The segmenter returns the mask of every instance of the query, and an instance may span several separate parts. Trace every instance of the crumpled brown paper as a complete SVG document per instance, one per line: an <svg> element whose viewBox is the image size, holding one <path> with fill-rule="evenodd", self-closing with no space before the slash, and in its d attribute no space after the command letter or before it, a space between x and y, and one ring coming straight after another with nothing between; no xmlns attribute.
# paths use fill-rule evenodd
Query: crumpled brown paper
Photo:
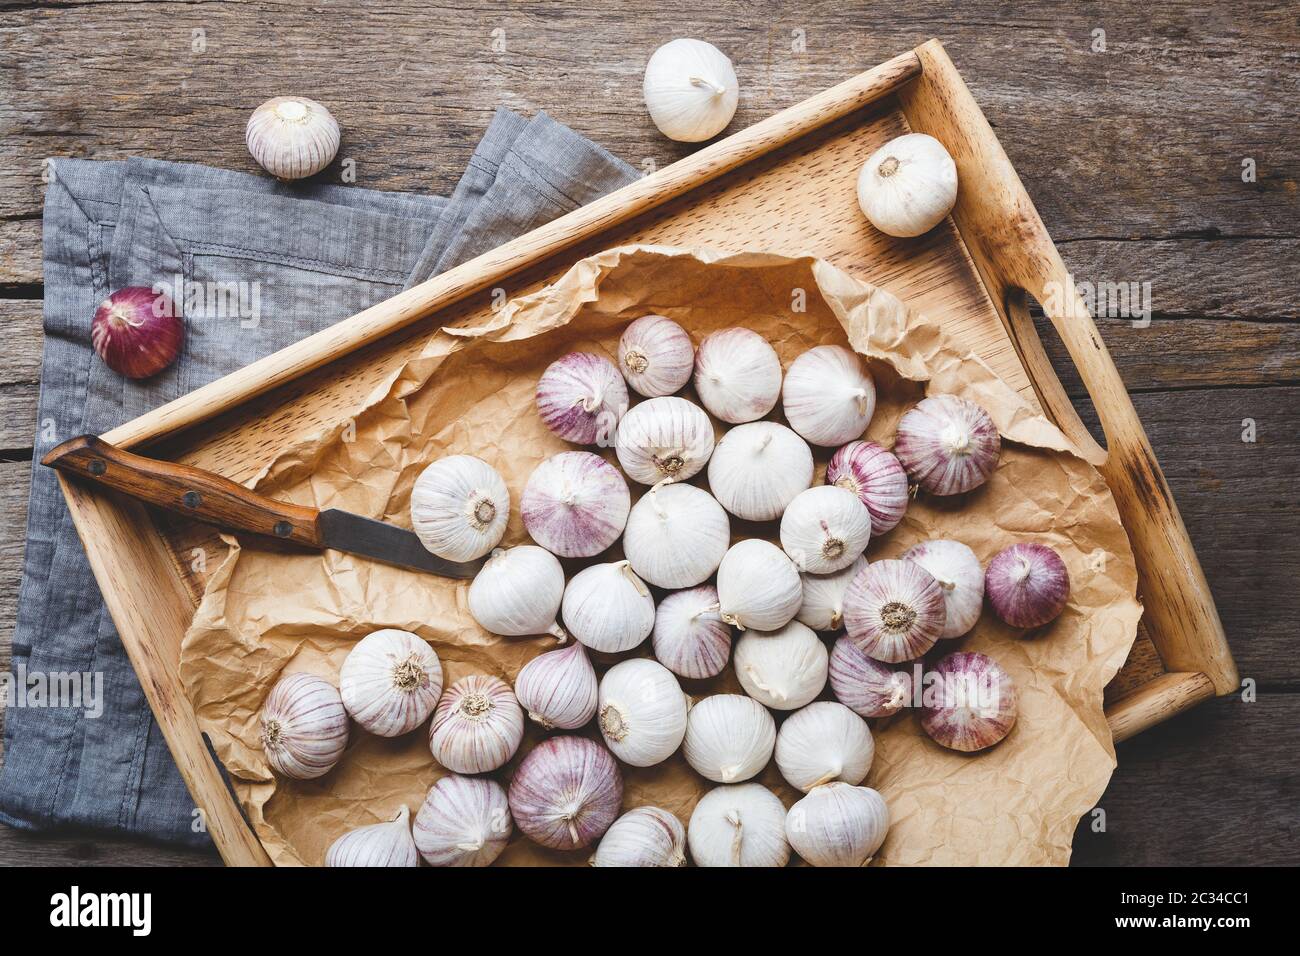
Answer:
<svg viewBox="0 0 1300 956"><path fill-rule="evenodd" d="M957 501L918 496L900 527L870 544L869 559L892 557L927 537L954 537L970 545L984 563L1011 542L1032 538L1053 545L1068 564L1073 590L1067 611L1043 632L1025 637L1000 624L987 609L971 635L939 644L932 657L960 649L987 652L1011 672L1020 692L1019 719L1008 739L987 753L964 756L930 742L910 712L873 724L878 754L867 782L889 801L893 826L875 861L899 864L1064 864L1076 822L1101 794L1116 762L1102 707L1102 689L1127 657L1140 615L1133 558L1110 494L1096 470L1075 454L1070 441L977 358L950 344L937 317L914 314L892 295L814 259L640 246L609 250L579 262L552 285L464 328L439 330L422 351L358 406L354 422L303 442L274 460L257 482L259 490L297 503L343 508L409 527L408 500L413 481L425 464L451 452L478 454L503 473L515 502L505 544L527 541L516 506L525 481L538 462L569 447L545 430L534 410L534 386L547 363L575 348L612 355L626 322L652 311L675 318L697 338L731 324L753 328L774 344L785 365L813 345L847 341L870 360L880 394L868 436L890 447L899 415L928 390L970 397L988 409L1006 440L999 467L988 484ZM466 610L467 585L336 553L289 556L230 539L231 551L211 580L183 647L181 669L188 693L269 856L278 864L320 864L328 845L349 828L389 819L403 802L415 811L442 771L429 755L426 727L394 741L355 730L340 766L317 782L275 780L258 745L258 712L280 674L303 669L333 680L353 643L377 627L405 628L427 638L443 661L447 685L470 672L487 672L512 682L520 667L554 640L498 638L479 629ZM626 808L655 803L688 820L696 800L711 787L677 755L657 768L624 768ZM545 851L516 832L500 862L511 864L583 863L590 853ZM714 681L683 681L688 694L740 692L730 668ZM797 798L771 764L759 778L789 805ZM496 775L503 783L540 734L531 726L517 757ZM775 535L775 526L734 522L734 536ZM818 452L818 483L829 452Z"/></svg>

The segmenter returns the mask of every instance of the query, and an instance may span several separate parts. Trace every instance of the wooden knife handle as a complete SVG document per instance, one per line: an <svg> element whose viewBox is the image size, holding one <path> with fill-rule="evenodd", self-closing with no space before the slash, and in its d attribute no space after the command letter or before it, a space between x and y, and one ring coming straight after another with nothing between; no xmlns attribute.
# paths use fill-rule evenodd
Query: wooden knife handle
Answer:
<svg viewBox="0 0 1300 956"><path fill-rule="evenodd" d="M92 435L84 435L65 442L52 449L42 460L43 465L113 488L134 498L227 529L259 534L316 548L321 548L316 509L285 503L258 494L226 478L198 468L139 456L123 450Z"/></svg>

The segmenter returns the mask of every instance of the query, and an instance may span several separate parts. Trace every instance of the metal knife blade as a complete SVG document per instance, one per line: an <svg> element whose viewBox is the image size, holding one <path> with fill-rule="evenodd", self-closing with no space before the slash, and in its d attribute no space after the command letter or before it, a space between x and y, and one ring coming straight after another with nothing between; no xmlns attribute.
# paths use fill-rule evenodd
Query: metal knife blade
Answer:
<svg viewBox="0 0 1300 956"><path fill-rule="evenodd" d="M327 509L320 512L317 521L322 547L344 551L396 565L455 578L471 579L475 576L484 563L484 559L464 563L454 562L438 557L427 550L414 532L339 509Z"/></svg>

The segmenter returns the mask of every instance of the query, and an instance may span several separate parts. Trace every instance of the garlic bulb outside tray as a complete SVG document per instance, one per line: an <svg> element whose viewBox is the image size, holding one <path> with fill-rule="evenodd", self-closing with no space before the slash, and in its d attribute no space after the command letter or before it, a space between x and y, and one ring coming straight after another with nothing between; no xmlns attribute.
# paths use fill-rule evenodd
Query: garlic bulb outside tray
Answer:
<svg viewBox="0 0 1300 956"><path fill-rule="evenodd" d="M649 398L671 395L684 387L690 380L694 367L694 347L689 335L679 324L661 315L647 315L632 322L621 335L618 352L619 366L629 386L640 395Z"/></svg>
<svg viewBox="0 0 1300 956"><path fill-rule="evenodd" d="M872 522L869 511L854 494L833 485L821 485L802 491L787 507L780 522L780 538L783 549L800 571L824 574L838 571L852 564L865 550L870 539Z"/></svg>
<svg viewBox="0 0 1300 956"><path fill-rule="evenodd" d="M509 806L516 825L532 840L549 849L571 850L589 846L607 831L617 816L622 802L623 782L616 760L604 746L582 737L565 735L547 738L529 752L516 770L509 789Z"/></svg>
<svg viewBox="0 0 1300 956"><path fill-rule="evenodd" d="M615 467L596 454L581 451L559 453L545 460L531 473L521 497L520 508L525 528L533 540L557 556L571 558L594 556L610 547L623 533L631 505L627 482Z"/></svg>
<svg viewBox="0 0 1300 956"><path fill-rule="evenodd" d="M722 620L743 630L749 628L766 631L778 630L792 620L802 604L802 583L796 567L781 550L769 542L759 539L744 539L730 548L720 564L717 575L717 586Z"/></svg>
<svg viewBox="0 0 1300 956"><path fill-rule="evenodd" d="M851 565L831 574L801 573L803 599L796 619L801 623L818 631L835 631L841 629L843 622L843 599L852 579L868 565L866 557L861 554Z"/></svg>
<svg viewBox="0 0 1300 956"><path fill-rule="evenodd" d="M734 694L717 694L700 699L690 710L683 745L683 753L689 765L707 779L721 783L734 783L746 780L761 772L772 756L776 734L775 723L770 713L754 698Z"/></svg>
<svg viewBox="0 0 1300 956"><path fill-rule="evenodd" d="M721 619L716 588L708 584L669 594L658 605L652 635L652 644L655 657L673 673L688 679L702 679L716 676L724 669L730 656L732 641L731 627Z"/></svg>
<svg viewBox="0 0 1300 956"><path fill-rule="evenodd" d="M662 45L650 56L642 82L644 99L652 120L663 134L673 140L683 142L700 142L711 138L723 130L734 116L738 103L738 82L731 61L712 44L691 38L679 38Z"/></svg>
<svg viewBox="0 0 1300 956"><path fill-rule="evenodd" d="M640 484L653 485L668 477L682 482L700 472L713 455L715 442L713 424L703 409L676 395L649 399L635 406L624 415L619 425L616 442L616 455L625 473Z"/></svg>
<svg viewBox="0 0 1300 956"><path fill-rule="evenodd" d="M593 867L680 867L686 864L686 830L680 820L669 811L653 806L644 806L628 811L616 820L602 838L590 862Z"/></svg>
<svg viewBox="0 0 1300 956"><path fill-rule="evenodd" d="M792 500L810 486L814 471L813 455L807 443L789 428L776 422L761 421L743 424L729 430L718 443L709 462L708 475L710 490L729 513L746 520L765 521L779 518Z"/></svg>
<svg viewBox="0 0 1300 956"><path fill-rule="evenodd" d="M833 781L813 789L792 807L786 817L786 836L794 851L809 864L818 867L857 867L865 865L884 843L890 823L890 814L883 798L876 790Z"/></svg>
<svg viewBox="0 0 1300 956"><path fill-rule="evenodd" d="M673 674L660 663L643 657L615 664L601 679L599 688L598 723L606 744L616 757L631 766L646 767L660 763L676 752L685 735L688 710L688 700Z"/></svg>
<svg viewBox="0 0 1300 956"><path fill-rule="evenodd" d="M647 586L635 573L627 561L591 565L573 577L565 589L562 608L564 621L571 634L590 649L605 653L619 653L630 650L640 644L651 632L655 617L654 600Z"/></svg>
<svg viewBox="0 0 1300 956"><path fill-rule="evenodd" d="M598 698L598 681L593 667L583 645L575 640L566 647L538 655L520 670L515 683L516 697L531 719L546 729L575 729L588 723L596 713Z"/></svg>
<svg viewBox="0 0 1300 956"><path fill-rule="evenodd" d="M776 352L766 340L752 330L741 328L728 328L710 334L704 339L696 353L694 380L696 392L705 408L716 417L729 424L752 422L762 418L775 407L781 390L782 368Z"/></svg>
<svg viewBox="0 0 1300 956"><path fill-rule="evenodd" d="M796 621L791 621L780 629L770 632L748 631L741 636L735 647L734 664L738 680L749 695L766 706L779 710L795 710L804 706L817 697L826 684L828 669L828 653L825 646L812 630Z"/></svg>
<svg viewBox="0 0 1300 956"><path fill-rule="evenodd" d="M814 701L786 718L778 732L774 755L779 770L789 784L806 793L818 786L835 780L855 785L865 779L873 761L875 748L870 729L864 720L843 704L830 701Z"/></svg>
<svg viewBox="0 0 1300 956"><path fill-rule="evenodd" d="M796 358L786 374L782 392L783 411L792 429L810 443L821 446L837 446L862 437L872 418L876 402L874 380L864 368L860 356L838 344L814 347Z"/></svg>
<svg viewBox="0 0 1300 956"><path fill-rule="evenodd" d="M438 656L430 646L416 635L397 629L381 629L363 638L348 655L340 671L340 694L347 712L363 729L382 737L396 737L412 731L426 720L433 711L442 692L443 674Z"/></svg>
<svg viewBox="0 0 1300 956"><path fill-rule="evenodd" d="M565 589L563 568L553 554L535 545L522 545L507 549L496 549L478 572L470 586L467 599L471 614L479 625L491 633L512 637L551 634L563 642L567 636L556 620Z"/></svg>
<svg viewBox="0 0 1300 956"><path fill-rule="evenodd" d="M512 822L505 790L495 780L454 774L441 777L431 788L416 816L413 835L416 847L427 864L440 867L480 867L490 865L506 847L512 830Z"/></svg>
<svg viewBox="0 0 1300 956"><path fill-rule="evenodd" d="M672 479L665 479L648 490L631 510L623 540L624 552L634 571L644 580L657 587L675 589L690 587L700 584L716 571L730 543L730 523L724 508L707 492L690 484L674 484Z"/></svg>
<svg viewBox="0 0 1300 956"><path fill-rule="evenodd" d="M331 770L343 755L348 740L349 720L340 694L327 680L312 674L297 672L281 677L268 695L261 711L261 744L268 763L275 772L283 776L303 780L318 778Z"/></svg>
<svg viewBox="0 0 1300 956"><path fill-rule="evenodd" d="M498 472L481 459L467 455L453 455L438 460L427 466L416 480L411 492L410 507L413 530L430 552L451 561L466 562L482 557L496 547L504 534L510 511L510 497L506 484Z"/></svg>
<svg viewBox="0 0 1300 956"><path fill-rule="evenodd" d="M983 570L976 555L967 545L953 540L934 539L913 546L903 553L902 559L919 564L935 578L943 592L946 611L945 625L940 635L941 639L956 638L970 631L978 620L982 609L985 583Z"/></svg>
<svg viewBox="0 0 1300 956"><path fill-rule="evenodd" d="M946 217L955 204L958 186L957 170L953 159L938 140L926 134L912 133L895 138L872 154L863 165L857 181L857 196L860 208L869 221L882 232L895 237L915 237L929 231Z"/></svg>
<svg viewBox="0 0 1300 956"><path fill-rule="evenodd" d="M411 831L409 807L403 805L392 821L357 828L343 835L330 846L326 854L325 865L332 868L349 867L418 867L419 856Z"/></svg>
<svg viewBox="0 0 1300 956"><path fill-rule="evenodd" d="M437 762L449 770L465 774L485 773L497 769L510 760L522 741L524 726L523 713L510 687L498 678L479 674L472 674L458 680L448 689L437 706L430 729L430 748Z"/></svg>
<svg viewBox="0 0 1300 956"><path fill-rule="evenodd" d="M769 790L759 784L748 783L717 787L705 794L697 804L688 825L688 843L693 861L700 867L784 867L789 859L790 847L786 837L786 811L780 800Z"/></svg>
<svg viewBox="0 0 1300 956"><path fill-rule="evenodd" d="M332 161L339 148L341 136L339 124L327 108L315 101L305 97L281 96L266 101L253 111L246 126L246 143L252 157L271 174L282 180L295 180L311 176L326 168Z"/></svg>

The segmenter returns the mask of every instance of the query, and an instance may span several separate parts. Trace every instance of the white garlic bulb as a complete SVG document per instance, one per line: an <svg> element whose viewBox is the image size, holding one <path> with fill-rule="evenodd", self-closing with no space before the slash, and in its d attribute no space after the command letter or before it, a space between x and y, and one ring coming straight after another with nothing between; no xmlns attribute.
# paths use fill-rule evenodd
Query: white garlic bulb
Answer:
<svg viewBox="0 0 1300 956"><path fill-rule="evenodd" d="M902 558L918 564L935 578L943 592L947 618L939 638L948 639L959 637L972 629L978 620L982 609L985 583L985 576L979 560L972 550L963 543L952 540L935 539L915 545L903 553Z"/></svg>
<svg viewBox="0 0 1300 956"><path fill-rule="evenodd" d="M746 539L731 547L726 553L718 569L717 586L722 620L743 630L749 628L766 631L777 630L792 620L802 604L802 583L796 567L781 550L769 542L759 539Z"/></svg>
<svg viewBox="0 0 1300 956"><path fill-rule="evenodd" d="M520 508L525 528L535 541L555 555L569 558L594 556L611 546L623 532L631 504L627 482L615 467L596 454L581 450L556 454L542 462L531 474L521 497Z"/></svg>
<svg viewBox="0 0 1300 956"><path fill-rule="evenodd" d="M714 787L697 804L688 825L688 843L693 861L700 867L784 867L789 859L790 847L785 834L786 812L780 800L769 790L758 783Z"/></svg>
<svg viewBox="0 0 1300 956"><path fill-rule="evenodd" d="M818 631L835 631L840 629L843 623L843 610L844 596L852 580L867 564L866 556L859 556L851 565L839 571L826 575L805 573L801 574L803 596L800 609L796 616L798 621Z"/></svg>
<svg viewBox="0 0 1300 956"><path fill-rule="evenodd" d="M394 737L410 732L424 722L433 711L441 694L443 679L442 667L437 655L427 643L414 634L399 629L381 629L363 638L348 655L340 671L340 694L347 713L364 729L379 736Z"/></svg>
<svg viewBox="0 0 1300 956"><path fill-rule="evenodd" d="M731 628L721 619L716 588L710 585L702 586L669 594L658 604L652 636L652 645L655 657L671 671L681 677L695 679L714 677L724 669L729 658L732 644Z"/></svg>
<svg viewBox="0 0 1300 956"><path fill-rule="evenodd" d="M641 484L653 485L666 478L684 481L698 473L710 459L714 449L714 432L712 423L703 409L680 397L666 396L652 398L635 406L624 415L619 425L616 442L616 453L620 464L628 476Z"/></svg>
<svg viewBox="0 0 1300 956"><path fill-rule="evenodd" d="M786 819L786 837L797 854L811 865L819 867L857 867L865 865L883 844L891 821L887 805L877 790L834 782L816 788L791 807Z"/></svg>
<svg viewBox="0 0 1300 956"><path fill-rule="evenodd" d="M341 135L339 125L328 109L321 104L305 97L284 96L272 98L261 104L251 115L246 126L246 143L252 157L271 174L282 180L295 180L311 176L326 168L332 161L338 151Z"/></svg>
<svg viewBox="0 0 1300 956"><path fill-rule="evenodd" d="M638 658L621 662L610 669L600 681L598 712L600 730L609 749L623 762L633 766L646 767L660 763L674 753L680 746L686 730L688 701L676 679L664 666L653 660Z"/></svg>
<svg viewBox="0 0 1300 956"><path fill-rule="evenodd" d="M338 838L326 852L325 865L330 868L353 867L418 867L419 857L411 832L409 807L403 805L391 821L357 828Z"/></svg>
<svg viewBox="0 0 1300 956"><path fill-rule="evenodd" d="M512 820L504 787L492 779L449 774L439 779L431 788L416 816L413 837L420 855L432 867L480 867L490 865L506 847L512 830Z"/></svg>
<svg viewBox="0 0 1300 956"><path fill-rule="evenodd" d="M669 811L653 806L637 807L622 815L607 830L589 863L596 867L680 867L685 865L686 830L680 820Z"/></svg>
<svg viewBox="0 0 1300 956"><path fill-rule="evenodd" d="M781 774L789 784L806 793L818 786L833 781L840 781L855 785L865 779L874 758L874 742L867 723L842 703L827 701L815 701L788 717L783 723L777 737L774 756Z"/></svg>
<svg viewBox="0 0 1300 956"><path fill-rule="evenodd" d="M756 700L739 694L720 694L706 697L696 702L689 712L683 746L683 753L689 765L707 779L721 783L733 783L747 780L762 771L772 756L776 736L775 723L770 713Z"/></svg>
<svg viewBox="0 0 1300 956"><path fill-rule="evenodd" d="M938 140L926 134L910 133L896 138L873 153L863 165L857 180L857 199L863 214L880 231L895 237L915 237L929 231L946 217L955 204L958 186L957 171L953 159Z"/></svg>
<svg viewBox="0 0 1300 956"><path fill-rule="evenodd" d="M655 618L654 600L648 588L626 561L593 565L580 572L569 581L563 595L562 616L571 634L590 649L605 653L620 653L636 647L650 634Z"/></svg>
<svg viewBox="0 0 1300 956"><path fill-rule="evenodd" d="M709 464L708 475L710 490L727 511L740 518L753 521L767 521L780 517L790 502L811 485L814 469L813 456L807 443L790 429L778 423L762 421L744 424L729 430L718 443Z"/></svg>
<svg viewBox="0 0 1300 956"><path fill-rule="evenodd" d="M431 463L417 478L411 491L410 508L413 530L427 549L439 557L458 562L472 561L485 555L497 545L504 534L510 511L510 497L506 484L497 471L476 456L453 455Z"/></svg>
<svg viewBox="0 0 1300 956"><path fill-rule="evenodd" d="M694 346L687 332L677 323L661 315L647 315L631 323L621 336L618 350L619 366L630 387L639 394L648 398L671 395L685 386L690 380L694 366Z"/></svg>
<svg viewBox="0 0 1300 956"><path fill-rule="evenodd" d="M749 631L742 635L735 648L734 664L737 677L746 693L764 705L779 710L797 710L812 701L826 685L829 654L824 644L811 629L796 621L791 621L781 628L770 632Z"/></svg>
<svg viewBox="0 0 1300 956"><path fill-rule="evenodd" d="M596 713L598 698L598 681L593 667L582 644L575 641L567 647L539 655L522 668L516 678L515 695L527 712L528 717L546 729L575 729L587 723Z"/></svg>
<svg viewBox="0 0 1300 956"><path fill-rule="evenodd" d="M738 83L731 61L711 43L688 38L679 38L662 45L651 56L647 64L643 84L644 99L653 122L666 137L679 142L700 142L711 138L723 130L734 116L738 103Z"/></svg>
<svg viewBox="0 0 1300 956"><path fill-rule="evenodd" d="M328 681L315 675L300 672L286 675L277 682L267 697L260 716L262 749L272 769L280 775L296 779L314 779L325 774L337 764L346 747L349 730L348 716L339 693Z"/></svg>
<svg viewBox="0 0 1300 956"><path fill-rule="evenodd" d="M791 365L786 375L782 391L783 411L792 429L813 445L836 446L862 437L874 413L876 398L874 382L857 354L842 346L828 345L814 348L800 355Z"/></svg>
<svg viewBox="0 0 1300 956"><path fill-rule="evenodd" d="M700 584L716 571L730 543L730 522L724 509L708 492L688 484L675 484L672 479L665 479L648 490L631 510L623 537L624 552L634 571L652 585L663 588L684 588Z"/></svg>
<svg viewBox="0 0 1300 956"><path fill-rule="evenodd" d="M855 494L834 485L821 485L804 490L789 503L781 519L780 534L782 548L800 570L815 573L833 573L851 565L866 549L871 535L871 514Z"/></svg>
<svg viewBox="0 0 1300 956"><path fill-rule="evenodd" d="M757 421L773 409L780 394L782 374L781 364L776 352L766 340L752 330L741 328L727 328L710 334L702 342L695 356L694 384L701 401L708 411L724 422L735 424Z"/></svg>
<svg viewBox="0 0 1300 956"><path fill-rule="evenodd" d="M524 726L523 713L510 687L497 677L471 674L453 683L438 704L430 728L430 748L437 762L449 770L464 774L486 773L502 766L512 757L522 741Z"/></svg>
<svg viewBox="0 0 1300 956"><path fill-rule="evenodd" d="M551 634L563 642L567 636L556 620L565 589L563 568L552 553L534 545L523 545L507 549L496 549L478 572L470 586L468 594L469 609L476 622L488 632L505 636L523 636Z"/></svg>

